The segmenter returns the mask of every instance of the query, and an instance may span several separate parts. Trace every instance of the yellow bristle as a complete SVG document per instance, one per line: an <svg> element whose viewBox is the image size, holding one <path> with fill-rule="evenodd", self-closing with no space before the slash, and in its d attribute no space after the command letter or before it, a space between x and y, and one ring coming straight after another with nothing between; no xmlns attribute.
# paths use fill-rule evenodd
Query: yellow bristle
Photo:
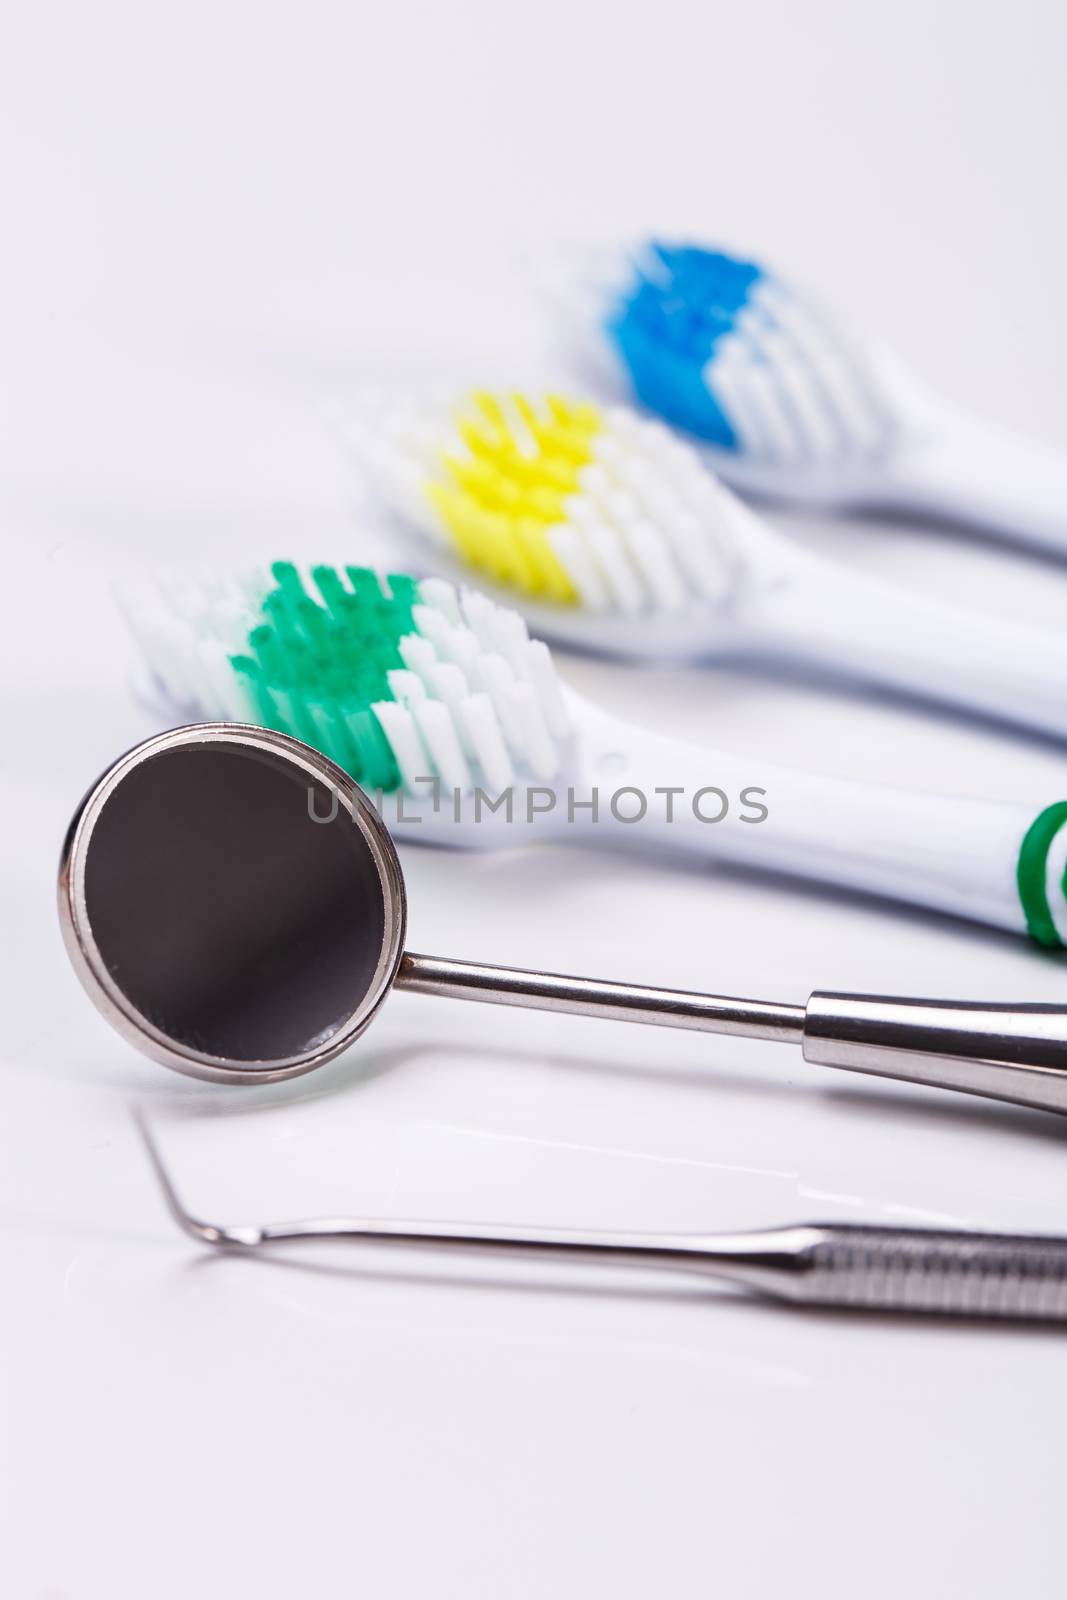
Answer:
<svg viewBox="0 0 1067 1600"><path fill-rule="evenodd" d="M500 454L508 448L509 442L508 435L502 429L487 426L484 420L465 417L458 421L458 431L466 446L477 459L493 461L497 460Z"/></svg>
<svg viewBox="0 0 1067 1600"><path fill-rule="evenodd" d="M590 457L586 456L581 462L558 457L547 459L543 464L542 477L545 485L565 495L577 492L579 485L579 468L586 464Z"/></svg>
<svg viewBox="0 0 1067 1600"><path fill-rule="evenodd" d="M489 573L496 581L532 592L540 587L537 568L516 539L512 527L512 519L505 513L487 508L462 491L440 483L428 484L429 496L464 561L473 568Z"/></svg>
<svg viewBox="0 0 1067 1600"><path fill-rule="evenodd" d="M482 459L446 457L444 463L447 474L457 488L479 503L494 505L507 498L508 480L502 478L494 464Z"/></svg>
<svg viewBox="0 0 1067 1600"><path fill-rule="evenodd" d="M580 470L593 459L596 435L603 424L597 407L552 394L537 402L522 392L503 397L488 391L476 391L457 418L456 429L463 446L440 456L444 479L428 483L427 492L464 561L504 583L563 605L577 602L578 593L562 561L556 555L548 536L550 528L567 522L566 500L580 492Z"/></svg>
<svg viewBox="0 0 1067 1600"><path fill-rule="evenodd" d="M524 498L524 504L531 516L544 523L557 523L565 520L564 497L558 490L547 484L540 484L533 487Z"/></svg>
<svg viewBox="0 0 1067 1600"><path fill-rule="evenodd" d="M488 572L498 583L526 588L531 581L531 573L516 546L511 527L512 520L506 513L483 509L474 512L470 517L471 541L475 547L473 558L476 565Z"/></svg>
<svg viewBox="0 0 1067 1600"><path fill-rule="evenodd" d="M502 405L498 397L489 391L475 391L471 397L474 405L499 433L507 434L510 430Z"/></svg>
<svg viewBox="0 0 1067 1600"><path fill-rule="evenodd" d="M584 401L576 402L556 394L551 394L546 397L546 404L560 423L569 429L576 429L584 433L593 434L600 431L603 425L603 419L598 407L592 403Z"/></svg>
<svg viewBox="0 0 1067 1600"><path fill-rule="evenodd" d="M527 396L519 391L511 396L511 403L533 438L537 440L540 424L540 420L533 404Z"/></svg>
<svg viewBox="0 0 1067 1600"><path fill-rule="evenodd" d="M522 519L513 523L515 534L530 564L537 573L537 587L529 592L540 594L557 603L572 604L577 602L578 594L565 568L556 555L547 537L548 524L530 519Z"/></svg>
<svg viewBox="0 0 1067 1600"><path fill-rule="evenodd" d="M576 429L565 429L558 427L554 431L554 454L558 457L566 460L575 467L588 463L592 458L595 435L588 430Z"/></svg>

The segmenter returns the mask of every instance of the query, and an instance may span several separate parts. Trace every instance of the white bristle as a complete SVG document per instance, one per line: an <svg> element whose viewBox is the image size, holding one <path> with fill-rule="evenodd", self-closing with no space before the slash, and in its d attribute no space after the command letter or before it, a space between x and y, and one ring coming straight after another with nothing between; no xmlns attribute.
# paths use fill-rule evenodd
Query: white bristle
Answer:
<svg viewBox="0 0 1067 1600"><path fill-rule="evenodd" d="M496 606L491 632L495 647L508 663L517 677L527 676L525 663L527 648L530 642L526 623L517 612Z"/></svg>
<svg viewBox="0 0 1067 1600"><path fill-rule="evenodd" d="M556 776L560 765L559 753L546 725L535 687L529 682L513 683L506 692L510 707L521 733L521 747L524 760L535 776L546 781Z"/></svg>
<svg viewBox="0 0 1067 1600"><path fill-rule="evenodd" d="M229 660L229 652L217 639L203 641L202 652L205 678L210 688L211 700L204 705L214 719L229 721L244 721L249 715L249 708Z"/></svg>
<svg viewBox="0 0 1067 1600"><path fill-rule="evenodd" d="M582 467L577 474L581 493L591 502L590 509L597 504L600 497L610 492L612 481L610 475L601 464L595 461Z"/></svg>
<svg viewBox="0 0 1067 1600"><path fill-rule="evenodd" d="M252 712L227 657L246 637L249 624L244 592L235 584L211 580L201 584L181 574L126 575L115 584L116 601L130 631L169 704L184 713L229 720L246 720Z"/></svg>
<svg viewBox="0 0 1067 1600"><path fill-rule="evenodd" d="M688 591L664 538L653 523L643 518L636 518L627 531L629 547L654 602L662 609L673 611L681 609L686 602Z"/></svg>
<svg viewBox="0 0 1067 1600"><path fill-rule="evenodd" d="M447 787L469 790L478 781L497 791L524 774L545 781L557 774L562 760L557 742L569 736L571 725L550 654L543 644L530 640L524 619L475 590L464 590L458 597L449 589L443 604L460 620L453 626L435 606L415 605L412 613L420 632L402 638L398 647L405 667L388 672L389 687L402 708L409 711L434 770ZM413 756L407 722L379 718L408 786ZM420 584L420 599L425 601L427 584ZM393 733L407 744L397 749Z"/></svg>
<svg viewBox="0 0 1067 1600"><path fill-rule="evenodd" d="M640 517L639 507L632 494L613 479L610 487L602 491L596 498L596 507L599 512L610 524L624 533L630 524Z"/></svg>
<svg viewBox="0 0 1067 1600"><path fill-rule="evenodd" d="M546 535L553 551L567 572L585 609L594 612L601 612L609 609L611 603L608 591L585 539L577 527L565 522L548 528Z"/></svg>
<svg viewBox="0 0 1067 1600"><path fill-rule="evenodd" d="M539 700L549 728L555 738L562 739L567 738L574 729L564 701L558 677L547 645L540 641L531 641L528 653L531 680L537 690Z"/></svg>
<svg viewBox="0 0 1067 1600"><path fill-rule="evenodd" d="M412 795L426 797L426 780L434 775L433 763L419 733L414 717L408 708L393 701L375 703L371 709L392 749L405 789Z"/></svg>
<svg viewBox="0 0 1067 1600"><path fill-rule="evenodd" d="M721 601L729 591L731 577L736 565L733 545L724 550L720 547L718 534L714 545L710 545L700 518L686 507L680 505L662 525L669 536L671 546L692 587L700 594L713 603Z"/></svg>
<svg viewBox="0 0 1067 1600"><path fill-rule="evenodd" d="M473 633L466 626L449 627L444 636L437 644L438 652L444 660L452 662L460 668L470 683L477 672L477 663L479 655L479 644Z"/></svg>
<svg viewBox="0 0 1067 1600"><path fill-rule="evenodd" d="M414 605L412 609L412 619L419 633L437 648L444 647L451 624L441 612L427 605Z"/></svg>
<svg viewBox="0 0 1067 1600"><path fill-rule="evenodd" d="M454 705L469 692L469 686L462 670L455 663L438 661L428 671L427 685L434 697L438 698L450 705Z"/></svg>
<svg viewBox="0 0 1067 1600"><path fill-rule="evenodd" d="M437 663L437 655L432 643L417 634L410 634L399 640L398 649L406 668L417 675L426 686L433 668Z"/></svg>
<svg viewBox="0 0 1067 1600"><path fill-rule="evenodd" d="M390 690L397 702L403 705L414 705L424 700L427 695L426 686L416 672L400 669L391 669L386 675Z"/></svg>
<svg viewBox="0 0 1067 1600"><path fill-rule="evenodd" d="M587 527L588 547L606 588L618 610L625 614L635 614L643 609L645 602L645 591L620 533L601 519L593 519Z"/></svg>
<svg viewBox="0 0 1067 1600"><path fill-rule="evenodd" d="M461 598L461 610L465 621L484 649L492 651L496 650L495 627L495 613L497 609L489 598L473 589L464 589Z"/></svg>
<svg viewBox="0 0 1067 1600"><path fill-rule="evenodd" d="M875 387L868 381L860 358L834 323L775 279L764 279L758 290L760 301L786 336L834 420L838 454L841 449L867 452L882 447L892 432L892 420Z"/></svg>
<svg viewBox="0 0 1067 1600"><path fill-rule="evenodd" d="M459 740L465 754L470 758L475 754L462 721L458 720L460 705L469 693L469 686L461 669L452 662L438 662L433 666L428 682L428 687L433 698L442 702L448 709L456 723Z"/></svg>
<svg viewBox="0 0 1067 1600"><path fill-rule="evenodd" d="M498 795L514 782L515 774L491 700L486 693L477 693L467 697L459 707L461 721L473 748L482 773L487 791L492 795Z"/></svg>
<svg viewBox="0 0 1067 1600"><path fill-rule="evenodd" d="M745 349L745 366L738 380L744 387L751 415L757 416L767 448L773 459L782 462L795 462L803 459L803 447L774 369L758 360L755 345Z"/></svg>
<svg viewBox="0 0 1067 1600"><path fill-rule="evenodd" d="M780 329L772 328L763 337L763 349L772 362L777 381L785 402L791 413L806 456L812 459L825 459L838 451L842 442L839 428L826 402L820 385L812 381L812 373L788 338Z"/></svg>
<svg viewBox="0 0 1067 1600"><path fill-rule="evenodd" d="M472 787L473 779L450 710L445 704L427 699L412 707L412 712L426 747L433 761L435 774L446 788L467 792Z"/></svg>
<svg viewBox="0 0 1067 1600"><path fill-rule="evenodd" d="M745 378L747 359L737 340L727 335L719 343L704 370L704 382L718 405L728 419L744 454L756 457L766 457L772 455L772 446L763 427L758 409L752 406Z"/></svg>
<svg viewBox="0 0 1067 1600"><path fill-rule="evenodd" d="M500 723L506 742L513 753L521 756L523 752L523 739L521 727L512 705L509 692L515 681L514 677L504 658L492 653L485 653L479 659L478 665L480 686L489 696Z"/></svg>
<svg viewBox="0 0 1067 1600"><path fill-rule="evenodd" d="M460 625L461 619L455 586L443 579L431 577L422 579L419 585L419 592L424 604L438 612L453 626Z"/></svg>

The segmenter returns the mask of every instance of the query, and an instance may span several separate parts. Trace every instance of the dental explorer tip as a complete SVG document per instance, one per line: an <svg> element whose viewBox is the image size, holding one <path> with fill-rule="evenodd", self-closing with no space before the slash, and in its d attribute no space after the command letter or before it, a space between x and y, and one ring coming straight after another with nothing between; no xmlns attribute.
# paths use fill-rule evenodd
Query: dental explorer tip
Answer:
<svg viewBox="0 0 1067 1600"><path fill-rule="evenodd" d="M142 1108L135 1104L130 1104L130 1114L140 1135L169 1212L182 1231L199 1242L222 1248L233 1247L249 1247L260 1242L258 1236L253 1237L251 1230L230 1229L198 1219L188 1212L179 1197Z"/></svg>

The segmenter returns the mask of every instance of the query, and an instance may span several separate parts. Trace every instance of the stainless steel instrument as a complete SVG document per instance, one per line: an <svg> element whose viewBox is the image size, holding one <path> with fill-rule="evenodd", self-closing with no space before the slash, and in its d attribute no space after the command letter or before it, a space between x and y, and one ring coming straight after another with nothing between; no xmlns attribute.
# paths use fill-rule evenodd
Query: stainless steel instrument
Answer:
<svg viewBox="0 0 1067 1600"><path fill-rule="evenodd" d="M134 1114L172 1217L189 1236L205 1245L240 1252L320 1240L345 1240L580 1263L671 1271L726 1281L763 1296L799 1305L1011 1319L1067 1321L1067 1239L831 1224L807 1224L742 1233L658 1235L547 1230L534 1234L510 1227L335 1218L264 1224L223 1225L194 1217L182 1204L143 1116Z"/></svg>
<svg viewBox="0 0 1067 1600"><path fill-rule="evenodd" d="M1053 1111L1067 1111L1067 1008L815 993L804 1007L502 968L404 952L406 901L400 863L386 826L354 781L315 750L281 734L236 724L202 724L173 730L146 741L116 761L81 803L66 838L59 875L59 909L67 949L84 986L111 1023L135 1046L172 1069L224 1084L270 1083L306 1073L336 1056L364 1031L393 986L421 993L797 1043L809 1062L941 1087Z"/></svg>

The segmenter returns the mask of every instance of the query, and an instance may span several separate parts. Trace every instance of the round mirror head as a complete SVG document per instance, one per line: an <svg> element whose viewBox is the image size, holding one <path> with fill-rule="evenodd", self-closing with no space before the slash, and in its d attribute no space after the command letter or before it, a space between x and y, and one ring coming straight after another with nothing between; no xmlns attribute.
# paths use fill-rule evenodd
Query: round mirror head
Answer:
<svg viewBox="0 0 1067 1600"><path fill-rule="evenodd" d="M152 1057L189 1075L225 1082L273 1082L311 1070L336 1055L364 1030L389 990L402 954L405 922L404 884L392 840L376 812L350 777L319 753L288 736L238 724L205 724L174 730L146 741L116 761L84 799L66 837L59 879L60 914L68 953L90 996L121 1034Z"/></svg>

